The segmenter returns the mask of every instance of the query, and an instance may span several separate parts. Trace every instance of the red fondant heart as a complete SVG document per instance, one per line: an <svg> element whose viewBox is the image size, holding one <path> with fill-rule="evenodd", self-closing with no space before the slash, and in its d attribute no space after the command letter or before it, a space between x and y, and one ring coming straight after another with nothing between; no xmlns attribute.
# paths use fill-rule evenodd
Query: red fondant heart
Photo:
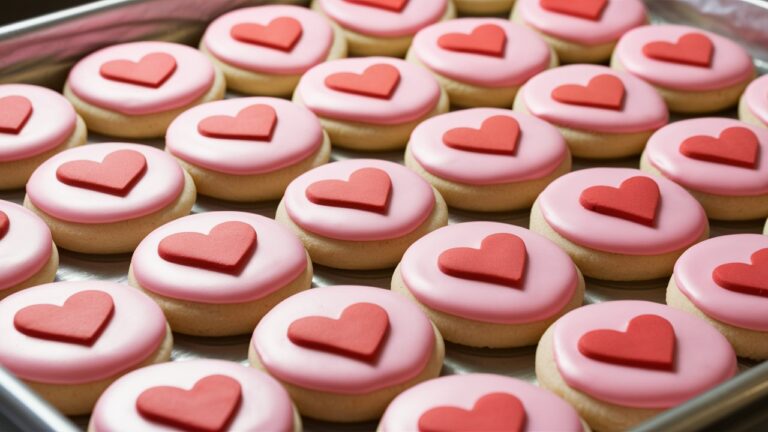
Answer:
<svg viewBox="0 0 768 432"><path fill-rule="evenodd" d="M316 204L330 206L350 208L385 214L387 212L391 193L391 179L385 171L377 168L362 168L352 173L348 181L338 180L324 180L313 183L306 190L307 199Z"/></svg>
<svg viewBox="0 0 768 432"><path fill-rule="evenodd" d="M210 375L197 381L191 390L187 390L170 386L161 386L149 388L140 394L136 401L136 409L144 417L152 421L189 431L214 432L224 431L238 411L241 402L242 392L240 383L233 378L223 375Z"/></svg>
<svg viewBox="0 0 768 432"><path fill-rule="evenodd" d="M26 97L22 96L13 95L0 98L0 133L17 134L21 132L31 116L33 109L31 102Z"/></svg>
<svg viewBox="0 0 768 432"><path fill-rule="evenodd" d="M552 98L561 103L607 109L617 110L621 110L625 92L624 85L618 77L606 74L601 74L592 78L586 86L572 84L562 85L554 89L551 94Z"/></svg>
<svg viewBox="0 0 768 432"><path fill-rule="evenodd" d="M624 180L618 188L607 186L594 186L586 189L581 193L579 201L582 206L588 210L650 226L655 224L656 214L660 199L660 193L657 183L649 177L637 176Z"/></svg>
<svg viewBox="0 0 768 432"><path fill-rule="evenodd" d="M665 318L655 315L649 314L635 317L629 323L626 332L604 329L591 331L583 335L578 342L578 349L585 356L595 360L617 364L650 369L673 370L675 354L675 333L671 324Z"/></svg>
<svg viewBox="0 0 768 432"><path fill-rule="evenodd" d="M92 290L77 293L69 297L62 306L47 304L32 305L19 310L14 317L14 326L20 332L26 335L38 338L77 344L90 346L95 343L110 321L114 310L113 298L105 292Z"/></svg>
<svg viewBox="0 0 768 432"><path fill-rule="evenodd" d="M143 176L147 169L146 158L140 153L133 150L119 150L111 153L105 157L101 163L88 160L79 160L67 162L58 167L56 173L57 179L63 183L73 186L119 196L126 196Z"/></svg>
<svg viewBox="0 0 768 432"><path fill-rule="evenodd" d="M233 38L239 41L263 46L289 52L292 50L302 35L303 31L301 24L298 20L290 17L280 17L272 20L268 25L264 25L253 23L245 23L237 24L231 28L230 33Z"/></svg>
<svg viewBox="0 0 768 432"><path fill-rule="evenodd" d="M307 348L325 351L370 362L375 359L384 340L389 327L389 320L387 312L381 307L370 303L356 303L347 307L342 313L339 319L317 316L301 318L291 323L288 329L288 338L295 344Z"/></svg>
<svg viewBox="0 0 768 432"><path fill-rule="evenodd" d="M540 6L549 11L573 16L596 21L600 19L603 11L609 0L540 0Z"/></svg>
<svg viewBox="0 0 768 432"><path fill-rule="evenodd" d="M346 0L347 2L361 5L379 8L396 12L400 12L404 8L408 1L409 0Z"/></svg>
<svg viewBox="0 0 768 432"><path fill-rule="evenodd" d="M698 33L687 33L679 38L676 43L672 43L664 41L657 41L648 43L644 45L642 50L645 56L658 60L702 67L709 67L711 63L713 51L713 45L710 39L705 35Z"/></svg>
<svg viewBox="0 0 768 432"><path fill-rule="evenodd" d="M720 286L726 289L747 294L768 297L768 248L755 251L751 256L751 264L741 263L731 263L723 264L715 268L713 272L713 280Z"/></svg>
<svg viewBox="0 0 768 432"><path fill-rule="evenodd" d="M7 233L9 231L10 223L9 219L6 213L2 211L0 211L0 239L2 239Z"/></svg>
<svg viewBox="0 0 768 432"><path fill-rule="evenodd" d="M503 57L505 53L505 48L507 39L505 31L499 26L494 24L486 24L476 27L470 34L458 33L448 33L441 36L438 40L438 45L442 48L448 50L478 54L490 56Z"/></svg>
<svg viewBox="0 0 768 432"><path fill-rule="evenodd" d="M498 115L487 118L478 129L462 127L449 130L443 134L443 141L447 146L461 150L476 152L507 155L514 155L515 153L520 131L519 124L514 118L508 116Z"/></svg>
<svg viewBox="0 0 768 432"><path fill-rule="evenodd" d="M202 135L216 138L270 141L277 121L276 111L271 106L263 104L255 104L240 110L235 117L222 115L207 117L198 123L198 132Z"/></svg>
<svg viewBox="0 0 768 432"><path fill-rule="evenodd" d="M487 394L478 399L471 410L448 406L442 406L430 409L420 416L418 423L418 432L485 431L522 432L526 417L525 409L518 398L510 394L498 392Z"/></svg>
<svg viewBox="0 0 768 432"><path fill-rule="evenodd" d="M158 255L167 261L178 264L232 274L239 274L252 255L257 245L257 234L251 225L238 221L230 221L216 225L207 235L194 232L183 232L170 235L161 240L158 246Z"/></svg>
<svg viewBox="0 0 768 432"><path fill-rule="evenodd" d="M331 74L325 78L325 85L331 89L343 92L384 99L390 99L398 85L400 80L400 74L397 68L388 64L376 64L369 67L361 74L344 72Z"/></svg>
<svg viewBox="0 0 768 432"><path fill-rule="evenodd" d="M139 62L135 62L127 60L115 60L104 63L100 69L100 74L107 79L154 88L158 88L176 71L177 64L173 56L160 52L146 54Z"/></svg>
<svg viewBox="0 0 768 432"><path fill-rule="evenodd" d="M514 287L520 287L524 275L526 264L526 247L524 241L516 235L507 233L500 233L486 236L481 243L480 249L462 247L449 249L441 253L438 259L438 266L442 272L448 275L464 279L477 280Z"/></svg>
<svg viewBox="0 0 768 432"><path fill-rule="evenodd" d="M702 135L690 137L683 141L680 146L680 152L687 157L712 162L750 168L755 168L757 162L759 147L757 136L749 129L742 127L732 127L722 131L718 138Z"/></svg>

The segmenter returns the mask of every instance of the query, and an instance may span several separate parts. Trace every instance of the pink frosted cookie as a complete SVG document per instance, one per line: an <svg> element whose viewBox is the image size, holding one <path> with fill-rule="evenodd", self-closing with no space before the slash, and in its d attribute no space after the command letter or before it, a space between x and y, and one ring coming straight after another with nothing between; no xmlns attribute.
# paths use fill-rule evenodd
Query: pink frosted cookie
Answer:
<svg viewBox="0 0 768 432"><path fill-rule="evenodd" d="M55 407L67 415L77 415L90 413L100 394L114 381L122 375L138 367L166 361L171 357L172 337L161 309L148 297L137 290L126 285L111 282L79 281L44 284L10 295L0 302L0 364L23 381Z"/></svg>
<svg viewBox="0 0 768 432"><path fill-rule="evenodd" d="M70 100L79 114L84 118L89 130L113 136L131 138L146 138L162 136L173 119L187 109L204 102L222 99L226 87L223 74L211 62L207 56L191 47L167 42L134 42L107 47L93 53L79 61L70 72L63 94Z"/></svg>
<svg viewBox="0 0 768 432"><path fill-rule="evenodd" d="M463 209L479 211L505 211L529 208L542 190L553 180L571 169L571 156L565 141L559 131L548 123L535 117L507 110L487 108L476 108L439 115L423 122L413 131L405 156L406 165L422 176L438 190L450 206Z"/></svg>
<svg viewBox="0 0 768 432"><path fill-rule="evenodd" d="M649 140L641 160L641 169L652 174L662 175L685 187L702 205L710 218L725 220L747 220L768 217L768 163L765 159L768 154L768 131L736 120L725 118L700 118L675 122L658 130Z"/></svg>
<svg viewBox="0 0 768 432"><path fill-rule="evenodd" d="M35 170L26 187L25 206L32 210L48 224L56 242L60 247L78 252L101 254L132 252L145 236L155 228L169 221L188 214L195 202L196 194L193 181L172 156L148 145L120 143L104 143L77 147L60 153L47 160Z"/></svg>
<svg viewBox="0 0 768 432"><path fill-rule="evenodd" d="M668 112L663 100L650 84L625 72L619 72L603 66L593 65L569 65L542 72L527 82L517 94L514 107L516 111L532 114L557 126L565 138L574 156L593 159L619 158L639 154L654 131L668 123Z"/></svg>
<svg viewBox="0 0 768 432"><path fill-rule="evenodd" d="M140 288L157 302L164 311L173 330L182 333L203 336L221 336L250 333L268 310L285 298L311 286L312 267L302 243L292 232L270 219L250 213L238 212L207 212L183 217L160 227L147 236L139 245L133 255L128 277L130 284Z"/></svg>
<svg viewBox="0 0 768 432"><path fill-rule="evenodd" d="M499 348L525 346L537 343L546 328L564 313L581 305L584 293L584 280L568 255L555 244L542 236L517 226L493 222L467 222L441 228L421 238L408 249L392 278L392 290L403 294L420 305L448 341L471 346Z"/></svg>
<svg viewBox="0 0 768 432"><path fill-rule="evenodd" d="M651 83L662 96L671 111L687 113L703 113L723 110L736 104L743 91L756 74L750 55L738 44L724 37L692 27L677 25L654 25L639 27L625 34L618 43L611 62L613 68L631 73Z"/></svg>
<svg viewBox="0 0 768 432"><path fill-rule="evenodd" d="M768 128L768 74L752 81L741 96L739 107L739 117L742 121L759 126L764 128Z"/></svg>
<svg viewBox="0 0 768 432"><path fill-rule="evenodd" d="M543 336L536 351L536 374L539 384L561 396L575 408L593 429L610 432L630 429L637 424L670 408L677 406L733 377L737 371L736 356L728 341L715 329L702 319L664 305L643 301L611 301L582 307L568 313L552 325Z"/></svg>
<svg viewBox="0 0 768 432"><path fill-rule="evenodd" d="M284 385L302 415L328 421L347 422L370 420L380 417L389 403L397 394L418 383L438 376L442 366L444 350L442 337L419 308L400 295L383 289L360 286L331 286L309 290L292 296L280 303L266 315L255 329L249 350L249 359L252 366L266 371Z"/></svg>
<svg viewBox="0 0 768 432"><path fill-rule="evenodd" d="M199 193L217 198L236 201L254 201L275 200L281 198L288 184L301 173L327 162L330 156L330 142L316 116L305 108L282 99L263 97L237 98L203 104L182 113L171 124L166 134L166 151L175 156L192 177Z"/></svg>
<svg viewBox="0 0 768 432"><path fill-rule="evenodd" d="M663 177L649 175L636 169L616 168L592 168L572 172L554 181L541 193L532 209L530 220L531 229L553 240L567 252L585 275L600 279L620 281L645 280L669 276L678 257L690 246L708 237L709 225L703 208L684 188Z"/></svg>

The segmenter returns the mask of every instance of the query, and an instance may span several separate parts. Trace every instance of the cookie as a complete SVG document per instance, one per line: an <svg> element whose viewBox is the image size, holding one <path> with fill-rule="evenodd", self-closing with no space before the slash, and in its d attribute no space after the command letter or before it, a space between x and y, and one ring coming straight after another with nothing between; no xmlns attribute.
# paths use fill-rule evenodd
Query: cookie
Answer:
<svg viewBox="0 0 768 432"><path fill-rule="evenodd" d="M149 138L163 136L170 122L182 112L198 104L223 98L226 86L224 76L211 62L207 56L188 46L165 42L133 42L108 47L91 54L79 61L71 70L63 93L72 103L79 114L84 118L89 130L107 135L128 138Z"/></svg>
<svg viewBox="0 0 768 432"><path fill-rule="evenodd" d="M368 57L336 60L318 65L308 71L301 79L293 96L293 101L306 107L317 115L334 146L363 151L379 151L400 149L406 146L409 135L420 122L435 115L447 112L449 108L449 99L437 81L427 70L399 59L380 57Z"/></svg>
<svg viewBox="0 0 768 432"><path fill-rule="evenodd" d="M126 285L111 282L91 281L46 283L19 292L0 300L0 364L20 379L39 395L66 415L78 415L90 413L99 396L117 378L136 368L169 360L172 347L172 335L161 310L149 297Z"/></svg>
<svg viewBox="0 0 768 432"><path fill-rule="evenodd" d="M478 16L497 15L508 14L514 4L515 0L453 0L458 14L464 16Z"/></svg>
<svg viewBox="0 0 768 432"><path fill-rule="evenodd" d="M571 156L564 139L557 129L548 123L532 116L501 109L477 108L453 112L434 117L421 123L413 132L405 154L405 164L435 187L451 207L477 211L510 211L530 208L538 194L553 180L571 170Z"/></svg>
<svg viewBox="0 0 768 432"><path fill-rule="evenodd" d="M741 97L739 105L739 118L744 122L766 128L768 128L768 76L763 76L752 81L745 90Z"/></svg>
<svg viewBox="0 0 768 432"><path fill-rule="evenodd" d="M252 366L267 371L285 387L302 415L326 421L349 422L372 420L380 417L391 400L405 390L421 382L439 376L445 351L442 337L419 308L400 295L383 289L360 286L328 286L299 293L283 301L268 313L255 329L249 350L249 360Z"/></svg>
<svg viewBox="0 0 768 432"><path fill-rule="evenodd" d="M719 111L736 105L742 93L756 74L750 55L738 44L722 36L693 27L678 25L654 25L640 27L626 33L617 45L611 61L612 68L622 71L626 71L651 83L662 96L671 111L686 113L705 113Z"/></svg>
<svg viewBox="0 0 768 432"><path fill-rule="evenodd" d="M177 158L179 162L192 177L200 194L227 200L248 202L280 199L288 184L301 173L327 162L330 156L330 142L316 116L309 110L282 99L261 97L248 98L237 98L203 104L182 113L171 123L166 134L166 150Z"/></svg>
<svg viewBox="0 0 768 432"><path fill-rule="evenodd" d="M401 165L386 161L367 159L349 159L316 168L302 175L291 183L278 207L275 219L297 234L315 263L336 268L362 270L394 267L411 244L427 233L447 224L448 212L444 201L438 192L416 174Z"/></svg>
<svg viewBox="0 0 768 432"><path fill-rule="evenodd" d="M119 143L103 143L69 149L50 158L36 169L27 185L24 205L43 219L50 228L55 242L60 247L81 253L104 254L131 252L146 235L164 223L188 214L196 199L195 187L191 178L170 155L147 145Z"/></svg>

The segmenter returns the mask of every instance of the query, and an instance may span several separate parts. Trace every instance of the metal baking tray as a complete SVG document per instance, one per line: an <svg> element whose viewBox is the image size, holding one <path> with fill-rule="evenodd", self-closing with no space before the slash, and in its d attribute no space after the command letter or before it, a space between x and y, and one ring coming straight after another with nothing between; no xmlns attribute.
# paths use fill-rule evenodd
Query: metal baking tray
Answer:
<svg viewBox="0 0 768 432"><path fill-rule="evenodd" d="M60 90L69 68L80 57L103 46L139 39L160 39L195 44L209 21L226 11L240 7L277 2L266 0L103 0L91 4L0 27L0 83L26 82L44 85ZM768 411L759 408L768 405L768 365L744 360L739 362L741 373L728 382L637 427L636 431L748 430L767 425ZM683 23L715 31L739 41L752 53L760 73L768 73L768 3L763 0L645 0L653 21ZM74 431L86 428L88 417L69 418L63 417L0 367L0 430L51 431ZM501 374L535 382L534 361L535 347L515 349L477 349L448 343L442 374L456 374L479 371ZM62 250L56 281L95 279L125 282L131 255L89 256ZM205 338L174 334L173 362L201 358L219 358L247 364L247 346L250 336ZM623 299L641 299L664 303L667 279L636 283L613 283L587 279L586 303ZM343 271L317 265L312 285L357 284L389 288L392 270L372 271ZM277 202L258 204L235 204L200 196L192 211L239 210L274 217ZM450 209L450 223L474 220L493 220L528 227L528 212L483 214ZM377 423L336 424L303 419L307 431L373 431ZM763 221L740 223L712 223L712 236L745 232L761 233ZM637 158L596 164L576 159L574 169L599 165L638 167ZM332 159L337 160L372 155L334 150ZM21 203L25 192L0 193L0 199ZM379 158L402 162L402 152L375 154ZM142 140L137 142L163 148L163 140ZM109 138L92 134L88 142L114 141ZM304 4L302 0L278 2ZM732 111L721 115L736 116Z"/></svg>

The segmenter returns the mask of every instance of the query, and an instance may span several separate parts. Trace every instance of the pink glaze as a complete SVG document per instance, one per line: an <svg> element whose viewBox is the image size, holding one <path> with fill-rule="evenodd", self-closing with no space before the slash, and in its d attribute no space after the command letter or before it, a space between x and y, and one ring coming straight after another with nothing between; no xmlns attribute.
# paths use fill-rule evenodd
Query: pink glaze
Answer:
<svg viewBox="0 0 768 432"><path fill-rule="evenodd" d="M701 319L687 313L660 304L644 301L612 301L582 307L568 313L554 324L553 349L558 370L568 385L602 401L626 407L661 409L674 407L723 382L735 375L737 368L736 356L727 340L716 330ZM630 320L642 314L653 314L663 317L672 324L675 334L675 371L658 370L614 364L591 359L580 353L577 342L587 332L600 329L625 331Z"/></svg>
<svg viewBox="0 0 768 432"><path fill-rule="evenodd" d="M132 287L112 282L94 281L50 283L27 289L9 296L0 302L0 356L0 364L22 379L51 384L81 384L104 379L122 372L148 359L160 346L166 336L166 320L160 308L148 297ZM95 343L91 346L49 340L25 335L16 330L13 323L16 312L25 307L38 304L62 305L72 294L88 290L96 290L108 293L114 301L114 311L111 320Z"/></svg>
<svg viewBox="0 0 768 432"><path fill-rule="evenodd" d="M323 142L323 132L319 121L313 113L306 108L281 99L264 97L238 98L207 103L185 111L172 122L166 134L166 150L175 156L195 165L215 171L235 175L250 175L268 173L293 165L309 157L319 149ZM202 135L198 130L198 124L207 117L221 115L234 117L243 109L256 104L270 105L276 112L277 120L271 139L267 141L215 138Z"/></svg>
<svg viewBox="0 0 768 432"><path fill-rule="evenodd" d="M696 28L679 25L648 25L631 30L622 37L616 47L614 55L619 64L627 71L656 85L674 90L695 91L718 90L750 79L754 73L754 67L750 56L740 45L719 35ZM643 47L650 42L661 41L675 43L682 36L689 33L705 34L713 44L713 53L710 67L701 67L654 59L643 54Z"/></svg>
<svg viewBox="0 0 768 432"><path fill-rule="evenodd" d="M291 220L302 228L319 235L340 240L361 241L385 240L404 236L419 227L430 215L435 205L434 192L430 185L418 175L401 165L386 161L367 159L351 159L317 167L295 179L288 187L283 198L285 207ZM315 204L308 199L305 191L312 183L329 179L348 180L350 175L359 169L368 167L378 168L388 173L392 184L391 194L386 214L349 208Z"/></svg>
<svg viewBox="0 0 768 432"><path fill-rule="evenodd" d="M747 87L743 96L745 105L754 116L760 120L768 127L768 74L755 80Z"/></svg>
<svg viewBox="0 0 768 432"><path fill-rule="evenodd" d="M71 71L67 83L74 94L85 101L98 107L133 116L151 114L168 111L188 105L209 91L214 82L214 67L205 55L190 47L178 44L165 42L133 42L108 47L91 54L78 62ZM175 72L158 88L148 87L106 79L98 72L104 63L114 60L127 60L137 62L146 55L157 52L166 53L174 57L177 65Z"/></svg>
<svg viewBox="0 0 768 432"><path fill-rule="evenodd" d="M768 194L768 130L749 125L736 120L725 118L698 118L671 123L658 131L650 138L646 147L645 154L652 165L666 176L684 187L707 193L730 196L750 196ZM718 137L722 131L733 127L742 127L751 130L758 137L759 147L757 164L754 169L690 158L680 152L680 144L690 137L700 135Z"/></svg>
<svg viewBox="0 0 768 432"><path fill-rule="evenodd" d="M302 103L319 116L333 119L386 125L406 123L423 117L434 109L440 98L440 88L435 78L427 71L420 67L399 59L384 57L367 57L336 60L317 65L304 74L297 87L294 97L300 98ZM391 98L387 99L370 97L334 90L325 85L326 76L336 73L361 73L369 67L378 64L390 64L400 71L400 81Z"/></svg>
<svg viewBox="0 0 768 432"><path fill-rule="evenodd" d="M584 130L591 132L616 133L627 133L642 132L656 129L666 124L668 120L668 111L663 100L651 85L627 73L619 72L604 66L579 64L564 66L542 72L527 82L521 90L521 97L530 113L556 125ZM604 74L613 75L620 78L625 88L624 101L622 110L604 109L558 102L552 98L551 93L556 88L567 84L587 85L592 77Z"/></svg>
<svg viewBox="0 0 768 432"><path fill-rule="evenodd" d="M364 394L405 382L421 373L426 366L434 350L435 336L431 323L420 309L402 296L388 290L361 286L331 286L309 290L293 295L276 306L263 318L256 328L251 342L263 365L270 374L281 380L304 388L341 394ZM338 318L346 307L359 302L373 303L385 309L389 319L389 328L376 362L372 363L324 351L302 347L291 342L287 337L288 327L295 320L309 316L320 316Z"/></svg>
<svg viewBox="0 0 768 432"><path fill-rule="evenodd" d="M524 228L495 222L467 222L441 228L421 238L408 249L400 264L401 275L409 291L422 303L431 308L450 314L477 321L504 324L524 324L542 320L553 316L562 310L571 300L578 286L576 269L570 257L549 240ZM526 267L521 288L512 288L492 283L453 277L442 272L437 265L438 256L448 249L460 247L478 248L485 237L499 233L512 233L525 241L527 256Z"/></svg>
<svg viewBox="0 0 768 432"><path fill-rule="evenodd" d="M389 38L413 35L423 28L440 20L445 13L448 5L448 0L409 0L401 11L397 12L382 8L369 6L342 0L317 0L321 10L335 22L347 29L366 35Z"/></svg>
<svg viewBox="0 0 768 432"><path fill-rule="evenodd" d="M71 104L61 95L46 88L32 85L20 84L6 84L0 86L0 98L11 96L22 96L28 99L31 103L33 111L20 133L16 134L0 132L0 163L29 158L45 152L63 144L73 133L75 129L77 116Z"/></svg>
<svg viewBox="0 0 768 432"><path fill-rule="evenodd" d="M443 114L429 119L421 123L412 133L409 144L409 150L422 167L432 174L450 180L467 184L484 185L511 183L542 178L552 173L569 155L565 141L559 131L548 123L535 117L503 109L485 108L477 108ZM479 129L484 121L492 116L506 116L514 118L520 126L520 133L514 155L502 155L461 150L447 146L443 141L443 135L448 131L455 128L464 127Z"/></svg>
<svg viewBox="0 0 768 432"><path fill-rule="evenodd" d="M238 381L241 387L241 404L228 426L231 431L262 431L289 432L294 430L293 407L288 394L278 382L265 373L233 362L218 360L194 360L160 364L147 367L129 373L112 384L101 396L91 417L93 432L104 432L120 430L147 431L169 431L174 429L146 419L136 410L136 401L141 393L150 388L161 386L171 386L190 390L198 380L211 375L224 375Z"/></svg>
<svg viewBox="0 0 768 432"><path fill-rule="evenodd" d="M185 180L182 169L173 157L162 151L146 145L119 143L104 143L73 148L53 156L36 169L26 186L27 196L35 206L49 215L70 222L92 224L117 222L142 217L160 210L174 202L182 192ZM65 184L57 180L56 169L65 162L77 160L89 160L101 162L108 154L121 149L129 149L142 153L146 159L147 169L144 175L127 195L123 197Z"/></svg>
<svg viewBox="0 0 768 432"><path fill-rule="evenodd" d="M9 221L9 227L4 236L0 237L0 279L0 293L5 289L16 285L28 279L41 270L50 259L52 252L52 237L48 226L36 215L22 206L6 201L0 200L0 212L5 213Z"/></svg>

